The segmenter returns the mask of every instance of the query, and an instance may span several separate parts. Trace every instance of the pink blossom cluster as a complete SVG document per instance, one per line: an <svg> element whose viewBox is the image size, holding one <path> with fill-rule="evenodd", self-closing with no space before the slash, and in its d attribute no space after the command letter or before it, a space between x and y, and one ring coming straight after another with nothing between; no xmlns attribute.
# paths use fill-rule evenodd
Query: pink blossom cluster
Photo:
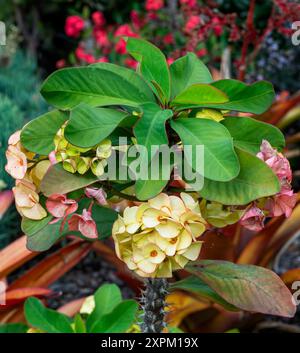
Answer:
<svg viewBox="0 0 300 353"><path fill-rule="evenodd" d="M106 204L106 195L104 191L100 187L100 189L89 187L85 188L85 195L92 199L92 200L88 209L83 209L81 214L75 213L78 208L78 201L72 199L68 199L66 195L62 194L54 194L48 197L46 201L46 206L47 210L54 218L50 223L52 224L57 222L62 221L60 228L62 232L67 222L68 230L71 231L76 231L80 232L83 236L90 239L94 239L98 238L98 234L97 227L96 223L92 216L92 208L95 201L99 204L104 205Z"/></svg>
<svg viewBox="0 0 300 353"><path fill-rule="evenodd" d="M278 178L280 185L280 190L276 195L264 199L250 205L244 214L240 221L240 224L249 229L255 231L261 230L264 226L265 217L277 217L283 215L289 218L297 200L297 195L293 193L291 186L292 177L292 173L289 162L282 154L273 149L269 142L263 139L260 150L257 157L264 161L273 171Z"/></svg>

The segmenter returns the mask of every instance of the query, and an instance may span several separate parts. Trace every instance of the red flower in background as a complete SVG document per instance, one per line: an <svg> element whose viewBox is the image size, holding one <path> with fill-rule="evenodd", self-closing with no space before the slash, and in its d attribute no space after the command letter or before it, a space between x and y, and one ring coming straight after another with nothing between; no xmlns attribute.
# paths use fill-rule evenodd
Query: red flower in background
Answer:
<svg viewBox="0 0 300 353"><path fill-rule="evenodd" d="M65 25L65 32L67 36L75 38L78 38L81 32L84 28L85 24L84 20L79 16L78 16L74 15L76 16L71 16L67 17Z"/></svg>
<svg viewBox="0 0 300 353"><path fill-rule="evenodd" d="M167 62L169 66L170 65L174 62L174 59L172 58L167 58Z"/></svg>
<svg viewBox="0 0 300 353"><path fill-rule="evenodd" d="M200 22L200 17L197 15L194 15L190 16L190 17L186 23L185 27L185 31L189 32L190 31L194 30L195 28L199 26Z"/></svg>
<svg viewBox="0 0 300 353"><path fill-rule="evenodd" d="M169 33L163 37L163 40L165 44L173 44L174 42L174 38L172 33Z"/></svg>
<svg viewBox="0 0 300 353"><path fill-rule="evenodd" d="M93 11L92 18L93 22L96 26L100 27L104 26L105 22L106 22L103 13L99 11L95 11L94 13Z"/></svg>
<svg viewBox="0 0 300 353"><path fill-rule="evenodd" d="M156 11L160 9L164 6L164 1L162 0L146 0L145 9L148 11Z"/></svg>
<svg viewBox="0 0 300 353"><path fill-rule="evenodd" d="M180 0L180 4L183 5L185 5L192 8L196 6L197 4L197 0Z"/></svg>
<svg viewBox="0 0 300 353"><path fill-rule="evenodd" d="M207 55L207 49L205 48L201 48L203 49L198 50L196 54L200 57L202 57L206 55Z"/></svg>
<svg viewBox="0 0 300 353"><path fill-rule="evenodd" d="M133 27L138 30L143 26L144 22L140 17L137 11L133 10L132 10L130 14L130 17Z"/></svg>
<svg viewBox="0 0 300 353"><path fill-rule="evenodd" d="M125 65L129 67L129 68L136 69L138 62L131 58L126 58L125 61Z"/></svg>
<svg viewBox="0 0 300 353"><path fill-rule="evenodd" d="M120 54L121 55L125 54L126 52L126 41L122 38L121 37L117 43L116 42L115 49L116 53Z"/></svg>
<svg viewBox="0 0 300 353"><path fill-rule="evenodd" d="M109 46L109 41L108 37L107 32L103 29L94 28L94 37L97 43L101 47L105 47Z"/></svg>
<svg viewBox="0 0 300 353"><path fill-rule="evenodd" d="M138 36L136 35L138 34L134 33L129 24L123 24L125 25L120 25L116 30L114 34L115 37L121 36L136 37Z"/></svg>

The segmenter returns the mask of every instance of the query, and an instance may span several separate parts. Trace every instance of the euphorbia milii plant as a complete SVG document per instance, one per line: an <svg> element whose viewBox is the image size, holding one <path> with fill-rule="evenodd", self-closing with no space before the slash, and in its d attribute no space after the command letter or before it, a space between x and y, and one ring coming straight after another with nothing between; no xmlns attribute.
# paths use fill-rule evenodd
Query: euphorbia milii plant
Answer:
<svg viewBox="0 0 300 353"><path fill-rule="evenodd" d="M289 163L282 153L285 142L282 133L275 127L255 119L255 115L266 111L275 97L271 83L263 81L248 85L236 80L226 79L214 81L208 69L193 53L189 53L168 66L166 59L160 50L142 39L128 38L127 50L139 64L136 71L106 63L99 63L84 67L60 69L49 76L41 88L42 96L56 108L28 123L22 130L11 137L7 154L7 172L17 179L14 191L17 208L22 216L22 228L28 236L28 248L35 251L46 250L59 239L73 234L89 241L99 240L112 236L117 255L137 277L143 278L146 288L141 301L144 313L142 327L143 332L161 332L165 326L164 317L165 297L174 272L184 268L194 276L193 285L215 292L231 308L291 317L296 311L290 292L276 274L263 268L213 260L198 260L203 244L201 237L208 229L224 227L238 222L251 230L262 229L268 217L289 216L296 200L291 187L291 171ZM132 166L143 162L142 171L150 169L158 159L158 178L131 178L132 172L121 178L121 168L132 171ZM152 150L164 146L181 152L181 159L171 158L162 162ZM193 183L178 171L184 164L202 179L201 185ZM106 173L113 161L119 163L114 177ZM130 154L130 149L137 146L143 147L139 156ZM202 146L200 155L194 152ZM242 118L236 112L244 112Z"/></svg>

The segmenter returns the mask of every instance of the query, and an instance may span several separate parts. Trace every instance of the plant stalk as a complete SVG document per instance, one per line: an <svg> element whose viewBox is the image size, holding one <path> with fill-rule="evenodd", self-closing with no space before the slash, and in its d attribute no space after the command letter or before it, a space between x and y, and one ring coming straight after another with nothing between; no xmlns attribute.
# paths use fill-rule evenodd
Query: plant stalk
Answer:
<svg viewBox="0 0 300 353"><path fill-rule="evenodd" d="M141 329L143 333L161 333L166 326L165 317L166 313L165 311L166 303L165 299L168 292L169 285L167 279L161 278L149 278L145 280L145 289L143 295L141 299L141 303L143 311Z"/></svg>

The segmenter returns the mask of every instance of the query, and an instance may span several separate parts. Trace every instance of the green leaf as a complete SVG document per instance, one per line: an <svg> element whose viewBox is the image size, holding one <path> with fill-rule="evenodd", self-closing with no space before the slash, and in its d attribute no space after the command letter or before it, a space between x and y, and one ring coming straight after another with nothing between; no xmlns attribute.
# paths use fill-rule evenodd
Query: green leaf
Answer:
<svg viewBox="0 0 300 353"><path fill-rule="evenodd" d="M142 105L143 112L142 116L135 126L134 131L135 137L136 135L138 145L145 146L148 152L148 156L143 156L142 152L140 156L140 160L147 158L149 164L148 171L148 178L141 178L136 181L135 188L137 198L141 200L146 200L159 194L168 182L172 167L171 167L170 163L166 164L169 161L159 161L159 147L168 146L168 139L165 126L166 122L174 113L170 110L163 110L158 106L154 104ZM159 180L151 180L151 167L154 168L155 164L159 168L158 172ZM166 174L168 178L163 178L163 170L165 175ZM152 146L157 148L151 151Z"/></svg>
<svg viewBox="0 0 300 353"><path fill-rule="evenodd" d="M128 116L128 113L122 112L114 109L89 107L91 106L83 103L71 110L70 119L65 129L65 137L73 145L85 148L94 146L104 140L108 135L112 133L122 120Z"/></svg>
<svg viewBox="0 0 300 353"><path fill-rule="evenodd" d="M240 173L236 178L228 182L218 182L206 179L204 181L204 186L199 192L202 197L208 200L215 201L229 205L244 205L259 198L274 195L279 192L280 188L279 182L277 177L269 167L262 161L256 157L242 150L236 148L236 150L240 164Z"/></svg>
<svg viewBox="0 0 300 353"><path fill-rule="evenodd" d="M217 106L223 103L223 104L229 101L228 97L225 93L209 84L197 83L199 84L194 84L185 89L184 91L177 95L171 103L174 106L179 106L180 109L185 109L188 107L202 107Z"/></svg>
<svg viewBox="0 0 300 353"><path fill-rule="evenodd" d="M76 314L74 320L74 329L75 333L86 333L86 328L85 323L82 318L80 314Z"/></svg>
<svg viewBox="0 0 300 353"><path fill-rule="evenodd" d="M20 323L12 323L8 324L0 324L0 334L3 333L26 333L29 328L24 324Z"/></svg>
<svg viewBox="0 0 300 353"><path fill-rule="evenodd" d="M126 332L135 321L136 316L138 308L137 302L133 300L125 300L115 307L113 311L103 316L96 322L91 331L93 333L119 333Z"/></svg>
<svg viewBox="0 0 300 353"><path fill-rule="evenodd" d="M213 290L204 282L198 277L194 276L189 276L189 277L171 284L171 290L175 290L177 289L191 292L207 299L213 302L217 303L221 305L226 309L232 311L238 311L239 309L229 303Z"/></svg>
<svg viewBox="0 0 300 353"><path fill-rule="evenodd" d="M112 312L118 304L119 305L122 301L122 297L121 292L118 286L114 284L104 284L96 291L94 295L95 303L95 307L93 311L89 316L86 323L88 332L93 332L94 327L103 316Z"/></svg>
<svg viewBox="0 0 300 353"><path fill-rule="evenodd" d="M48 224L39 230L27 236L27 243L26 245L29 250L39 252L45 251L51 248L53 244L55 244L62 236L60 232L61 221L58 222L53 224Z"/></svg>
<svg viewBox="0 0 300 353"><path fill-rule="evenodd" d="M62 109L69 109L83 102L93 106L124 105L133 106L137 106L142 103L150 102L155 100L154 96L146 82L134 71L111 64L103 63L101 65L85 67L67 68L59 70L50 75L42 85L41 93L48 103Z"/></svg>
<svg viewBox="0 0 300 353"><path fill-rule="evenodd" d="M135 190L136 196L139 200L144 201L148 200L154 197L160 193L162 192L162 191L168 183L170 179L162 179L158 180L146 180L138 179L135 184ZM170 175L172 169L170 165L164 165L166 166L164 167L169 169L165 169L165 173L167 173ZM149 170L150 172L150 168L149 166Z"/></svg>
<svg viewBox="0 0 300 353"><path fill-rule="evenodd" d="M40 329L48 333L74 333L71 327L70 320L67 316L53 310L47 308L36 298L32 297L27 299L24 306L25 316L27 321L31 326L35 328Z"/></svg>
<svg viewBox="0 0 300 353"><path fill-rule="evenodd" d="M181 118L177 120L171 121L171 126L177 133L181 139L184 145L189 145L193 147L192 160L192 168L201 175L203 175L208 179L220 181L229 181L238 175L239 171L239 162L233 147L233 143L232 138L226 128L217 122L208 119L186 118ZM197 158L196 147L203 144L204 148L204 170L197 170Z"/></svg>
<svg viewBox="0 0 300 353"><path fill-rule="evenodd" d="M233 142L235 146L246 151L250 153L256 154L260 151L260 147L263 139L268 140L273 147L279 150L283 149L285 145L285 141L284 136L278 128L270 124L264 123L251 118L245 117L226 117L221 123L228 129L230 133L233 138Z"/></svg>
<svg viewBox="0 0 300 353"><path fill-rule="evenodd" d="M92 216L97 225L97 228L99 232L99 239L104 239L110 237L112 232L112 227L114 222L117 218L118 217L118 213L114 210L110 208L106 207L98 206L100 205L95 204L92 209Z"/></svg>
<svg viewBox="0 0 300 353"><path fill-rule="evenodd" d="M98 179L96 176L89 172L83 175L70 173L63 169L62 164L57 164L50 167L44 177L41 183L40 188L42 193L47 197L55 193L64 194L68 193L72 191L80 189L96 182Z"/></svg>
<svg viewBox="0 0 300 353"><path fill-rule="evenodd" d="M219 81L214 82L208 85L193 85L177 96L171 103L175 106L177 110L183 110L189 108L205 107L210 108L229 110L260 114L267 110L274 100L275 95L273 87L271 83L264 81L257 82L251 85L235 80L224 79ZM222 95L228 98L222 100ZM214 94L213 88L215 88L215 92Z"/></svg>
<svg viewBox="0 0 300 353"><path fill-rule="evenodd" d="M30 236L36 233L46 227L48 223L52 220L53 216L51 215L49 215L44 218L40 220L32 220L25 217L22 218L21 228L24 233L28 236Z"/></svg>
<svg viewBox="0 0 300 353"><path fill-rule="evenodd" d="M167 62L165 57L161 51L156 47L152 44L144 40L130 37L127 41L127 50L136 60L140 62L140 71L144 78L151 84L155 91L158 91L152 83L153 81L157 83L162 91L166 100L168 101L170 97L170 74Z"/></svg>
<svg viewBox="0 0 300 353"><path fill-rule="evenodd" d="M27 123L23 128L21 134L21 142L24 147L30 151L43 155L47 155L55 149L54 142L54 138L59 129L68 118L68 114L57 110L53 110Z"/></svg>
<svg viewBox="0 0 300 353"><path fill-rule="evenodd" d="M275 97L274 89L271 83L265 81L261 81L248 85L242 82L235 80L224 79L219 81L214 82L212 85L225 93L229 98L229 102L215 107L215 108L232 110L257 114L260 114L267 110L272 103Z"/></svg>
<svg viewBox="0 0 300 353"><path fill-rule="evenodd" d="M296 311L296 307L290 291L276 274L268 269L252 265L238 265L230 262L217 260L201 260L188 266L187 270L194 275L198 277L228 302L243 310L254 312L258 312L271 315L277 315L287 317L293 317Z"/></svg>
<svg viewBox="0 0 300 353"><path fill-rule="evenodd" d="M194 84L201 83L209 83L213 81L213 79L208 69L204 63L193 53L189 52L184 56L178 59L170 65L171 85L171 97L173 98L182 92L190 86Z"/></svg>
<svg viewBox="0 0 300 353"><path fill-rule="evenodd" d="M166 122L173 114L172 110L168 109L163 111L158 105L150 103L142 106L143 113L141 118L139 119L134 128L134 133L137 139L137 144L145 146L148 150L148 157L150 163L151 150L151 146L155 146L168 145L168 139L165 126Z"/></svg>

